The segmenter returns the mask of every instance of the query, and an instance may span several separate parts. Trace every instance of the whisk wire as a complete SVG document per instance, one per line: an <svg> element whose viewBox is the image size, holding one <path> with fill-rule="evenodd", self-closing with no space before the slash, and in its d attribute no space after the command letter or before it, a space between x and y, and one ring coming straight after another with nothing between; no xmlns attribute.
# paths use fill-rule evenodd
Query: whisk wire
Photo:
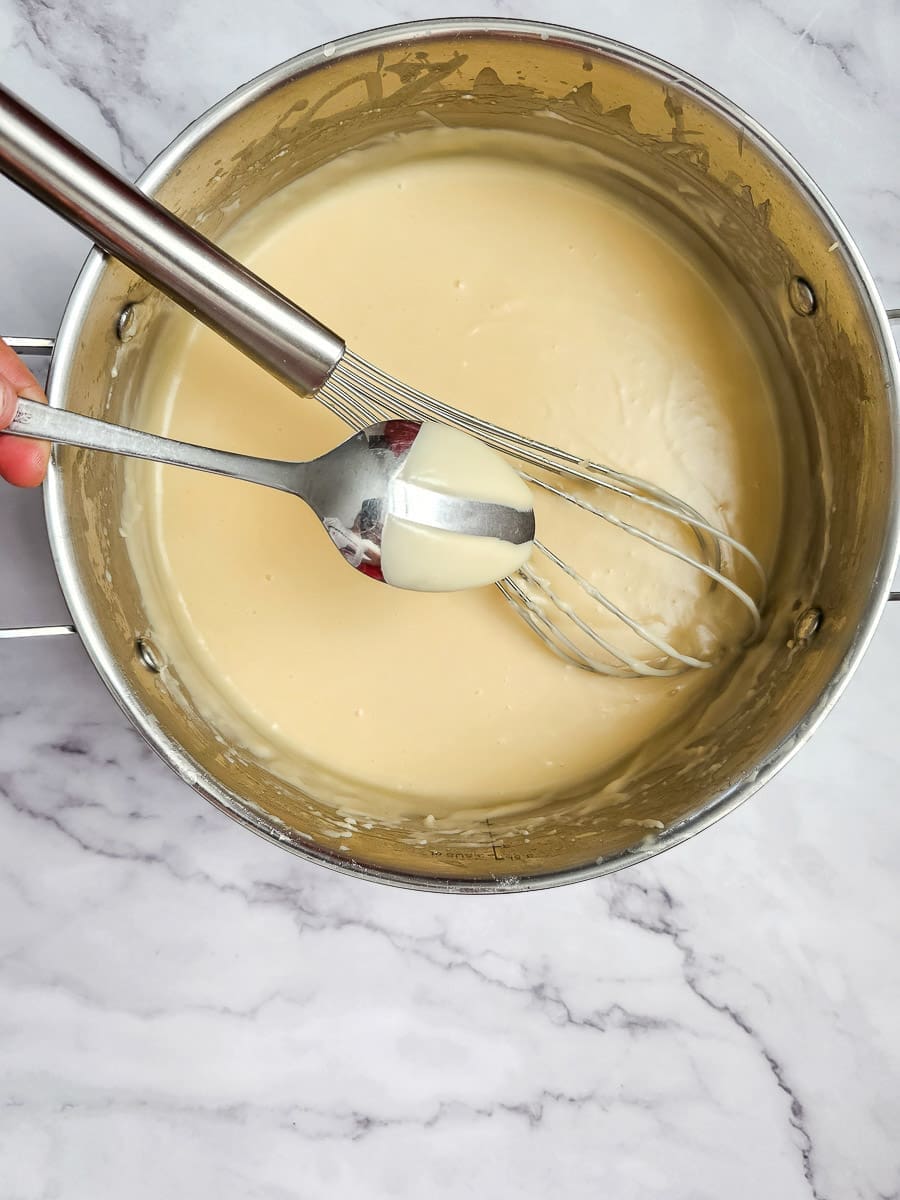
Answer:
<svg viewBox="0 0 900 1200"><path fill-rule="evenodd" d="M747 608L753 623L752 637L759 632L761 620L757 604L747 592L729 578L716 566L695 558L679 548L620 518L589 503L582 498L563 491L540 479L522 473L523 477L530 483L576 505L621 530L698 570L715 583L727 589ZM550 557L572 578L576 574L565 564L547 552ZM756 558L747 550L746 555L763 572ZM694 523L687 518L682 519L693 527Z"/></svg>
<svg viewBox="0 0 900 1200"><path fill-rule="evenodd" d="M500 581L498 588L518 614L538 635L544 643L565 661L599 674L623 678L632 678L638 675L668 676L680 673L681 667L662 668L637 659L589 628L577 614L572 613L574 624L588 633L593 642L623 666L590 656L568 637L560 626L552 621L546 612L520 583L526 576L520 571L517 575ZM556 600L543 581L535 578L542 591L551 598Z"/></svg>
<svg viewBox="0 0 900 1200"><path fill-rule="evenodd" d="M681 652L664 639L630 616L590 582L545 545L536 539L535 548L573 580L603 608L663 654L682 663L686 667L706 668L712 664ZM556 607L561 607L586 634L599 644L602 640L596 631L581 622L577 614L565 606L565 601L560 601L551 588L526 565L521 571L530 582L537 584L545 594L549 595Z"/></svg>

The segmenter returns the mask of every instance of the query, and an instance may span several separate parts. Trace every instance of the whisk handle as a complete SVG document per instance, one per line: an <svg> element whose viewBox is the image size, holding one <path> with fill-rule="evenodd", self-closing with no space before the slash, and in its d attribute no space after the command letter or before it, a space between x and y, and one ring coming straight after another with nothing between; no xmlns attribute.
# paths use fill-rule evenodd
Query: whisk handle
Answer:
<svg viewBox="0 0 900 1200"><path fill-rule="evenodd" d="M339 337L121 176L119 176L0 85L0 171L92 238L96 243L148 280L289 386L309 394L321 387L344 353L344 344Z"/></svg>

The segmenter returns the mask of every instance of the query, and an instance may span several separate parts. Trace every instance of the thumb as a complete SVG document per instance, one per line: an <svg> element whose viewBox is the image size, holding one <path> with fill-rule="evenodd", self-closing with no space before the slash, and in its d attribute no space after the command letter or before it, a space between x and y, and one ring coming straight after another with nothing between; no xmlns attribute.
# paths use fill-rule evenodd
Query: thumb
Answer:
<svg viewBox="0 0 900 1200"><path fill-rule="evenodd" d="M5 428L12 420L16 412L18 401L17 393L11 382L4 377L0 375L0 429Z"/></svg>

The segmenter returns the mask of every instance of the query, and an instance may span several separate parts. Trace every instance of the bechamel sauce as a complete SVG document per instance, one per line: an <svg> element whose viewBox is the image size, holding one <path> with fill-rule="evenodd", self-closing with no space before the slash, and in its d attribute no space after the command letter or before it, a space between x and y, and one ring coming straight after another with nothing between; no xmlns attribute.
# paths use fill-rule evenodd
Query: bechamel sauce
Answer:
<svg viewBox="0 0 900 1200"><path fill-rule="evenodd" d="M553 167L528 136L428 130L351 155L312 174L248 216L227 240L232 253L343 335L356 352L438 398L498 423L657 482L726 526L769 566L775 553L782 519L781 451L767 366L720 283L665 230L595 183ZM717 686L718 669L665 680L607 680L564 665L540 644L493 587L448 595L400 592L346 569L315 517L291 496L198 473L128 462L129 546L159 646L183 685L226 737L265 748L283 774L302 784L307 773L339 775L375 818L441 814L546 796L589 780L701 708ZM347 429L312 399L297 397L185 314L170 318L136 415L144 427L180 438L271 457L310 458L345 438ZM591 578L617 588L660 628L706 629L703 588L676 575L671 562L645 559L630 540L536 503L539 536L590 563Z"/></svg>
<svg viewBox="0 0 900 1200"><path fill-rule="evenodd" d="M530 557L532 543L515 544L495 537L486 537L430 528L390 514L386 520L381 543L381 569L386 584L421 591L453 591L492 584L518 570ZM530 489L504 457L473 437L452 428L432 422L424 422L397 477L402 483L465 499L490 502L523 512L534 508Z"/></svg>

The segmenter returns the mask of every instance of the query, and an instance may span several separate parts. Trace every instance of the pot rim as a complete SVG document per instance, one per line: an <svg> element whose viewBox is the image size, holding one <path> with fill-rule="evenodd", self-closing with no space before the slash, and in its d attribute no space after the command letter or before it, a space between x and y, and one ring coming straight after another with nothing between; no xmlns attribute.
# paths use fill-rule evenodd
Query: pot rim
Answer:
<svg viewBox="0 0 900 1200"><path fill-rule="evenodd" d="M560 45L604 55L651 72L688 92L733 123L741 125L782 168L817 214L833 227L868 308L868 316L879 335L888 377L886 400L890 408L894 457L887 533L866 609L852 642L834 675L796 726L754 768L699 811L671 827L651 842L585 865L537 875L464 879L385 869L342 858L325 848L292 841L264 820L248 802L209 777L143 707L107 649L100 627L91 615L72 549L59 469L52 460L44 493L45 514L55 567L73 623L101 679L131 721L166 763L209 802L246 828L308 860L346 874L420 891L478 894L537 890L592 879L643 861L696 835L747 800L793 757L833 707L857 667L884 609L900 554L900 497L897 486L897 448L900 442L900 363L885 308L863 257L834 208L809 175L771 133L733 102L695 77L660 58L615 40L569 27L526 20L471 17L423 20L379 27L312 48L268 70L232 91L190 124L146 167L137 184L151 195L205 137L243 107L311 69L364 51L439 38L483 35ZM90 251L68 298L52 358L47 388L50 405L60 407L78 345L78 331L107 258L96 247Z"/></svg>

